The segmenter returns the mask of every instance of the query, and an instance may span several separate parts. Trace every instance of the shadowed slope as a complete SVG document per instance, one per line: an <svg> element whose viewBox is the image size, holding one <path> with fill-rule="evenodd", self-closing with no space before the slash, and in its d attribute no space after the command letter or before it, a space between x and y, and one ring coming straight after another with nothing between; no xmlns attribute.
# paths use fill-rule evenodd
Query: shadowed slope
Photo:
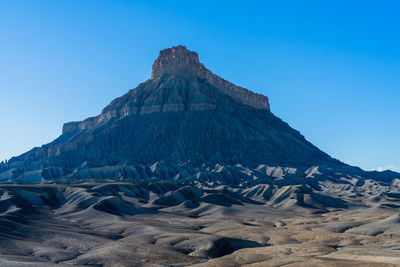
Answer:
<svg viewBox="0 0 400 267"><path fill-rule="evenodd" d="M333 159L308 142L302 135L270 112L268 98L234 85L213 74L200 63L196 54L179 46L161 51L159 58L154 62L152 79L143 83L123 96L112 101L99 116L87 119L81 122L66 123L63 128L63 134L55 141L10 160L6 169L18 169L12 175L15 179L25 174L38 181L52 177L62 177L77 168L139 164L151 164L160 160L172 165L188 164L193 167L208 166L217 164L242 164L253 168L260 164L309 166L318 165L344 165L338 161Z"/></svg>

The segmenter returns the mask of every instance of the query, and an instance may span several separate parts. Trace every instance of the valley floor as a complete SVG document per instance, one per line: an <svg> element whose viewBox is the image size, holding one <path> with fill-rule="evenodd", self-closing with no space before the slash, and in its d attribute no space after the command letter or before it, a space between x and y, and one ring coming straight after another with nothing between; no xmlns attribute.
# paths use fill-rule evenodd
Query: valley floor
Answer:
<svg viewBox="0 0 400 267"><path fill-rule="evenodd" d="M227 205L219 205L206 202L191 206L190 201L182 205L157 208L124 195L121 202L115 196L103 197L101 203L88 197L95 195L92 186L66 187L54 191L51 186L1 186L0 201L0 266L204 266L396 266L400 265L400 219L398 209L394 206L366 207L318 213L300 207L296 209L277 209L263 205L246 203ZM131 207L124 203L135 203Z"/></svg>

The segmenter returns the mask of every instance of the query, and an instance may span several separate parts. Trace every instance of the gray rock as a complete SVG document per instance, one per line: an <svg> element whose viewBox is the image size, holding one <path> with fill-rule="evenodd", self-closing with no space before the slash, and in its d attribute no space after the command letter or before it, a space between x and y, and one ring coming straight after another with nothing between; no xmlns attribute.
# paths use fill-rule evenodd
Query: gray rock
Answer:
<svg viewBox="0 0 400 267"><path fill-rule="evenodd" d="M248 188L261 184L276 185L277 189L284 187L292 188L296 185L306 185L313 190L321 190L320 181L324 182L325 190L356 195L352 190L357 187L367 192L389 190L388 184L397 189L399 175L391 172L379 173L368 173L332 158L307 141L300 133L274 115L269 109L268 99L226 81L207 70L199 61L198 55L181 46L161 51L153 66L152 78L110 103L99 115L80 122L65 123L61 136L54 141L0 164L0 182L40 183L53 181L59 183L118 181L155 184L161 181L179 181L183 184L198 183L212 187L226 185ZM271 187L264 193L256 193L253 201L268 200L275 189ZM161 194L177 189L164 184L156 186Z"/></svg>

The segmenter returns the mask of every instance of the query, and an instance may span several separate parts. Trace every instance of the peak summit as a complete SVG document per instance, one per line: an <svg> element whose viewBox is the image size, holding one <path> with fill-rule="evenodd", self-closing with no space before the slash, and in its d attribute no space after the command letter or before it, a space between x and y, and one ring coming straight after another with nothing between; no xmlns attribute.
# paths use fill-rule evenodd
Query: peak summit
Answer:
<svg viewBox="0 0 400 267"><path fill-rule="evenodd" d="M151 78L152 80L159 78L165 74L174 75L178 75L186 77L197 77L205 80L210 84L235 100L245 105L251 106L258 109L263 109L270 110L269 102L267 97L260 94L254 93L244 88L237 86L230 82L225 80L214 74L209 70L199 61L199 57L197 53L189 50L183 45L179 45L174 47L165 49L160 51L158 58L154 61Z"/></svg>
<svg viewBox="0 0 400 267"><path fill-rule="evenodd" d="M204 65L200 63L198 54L196 52L190 51L184 46L178 44L178 46L166 49L160 51L158 58L154 61L152 72L152 79L160 77L166 73L174 75L174 74L178 74L186 76L199 76L205 69Z"/></svg>

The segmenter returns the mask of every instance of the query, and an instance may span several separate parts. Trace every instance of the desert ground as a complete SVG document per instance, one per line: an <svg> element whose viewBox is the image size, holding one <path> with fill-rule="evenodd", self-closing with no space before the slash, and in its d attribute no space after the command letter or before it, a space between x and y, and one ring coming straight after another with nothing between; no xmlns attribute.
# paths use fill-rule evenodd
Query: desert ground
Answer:
<svg viewBox="0 0 400 267"><path fill-rule="evenodd" d="M199 201L195 197L184 199L178 197L166 199L151 191L147 191L129 183L109 183L105 184L59 185L0 185L0 266L212 266L400 266L400 219L397 204L393 201L365 204L352 203L352 208L318 211L293 204L282 207L273 207L263 204L229 199L226 195L208 194ZM186 188L186 196L196 193L195 188L191 191ZM142 200L145 195L148 201Z"/></svg>

